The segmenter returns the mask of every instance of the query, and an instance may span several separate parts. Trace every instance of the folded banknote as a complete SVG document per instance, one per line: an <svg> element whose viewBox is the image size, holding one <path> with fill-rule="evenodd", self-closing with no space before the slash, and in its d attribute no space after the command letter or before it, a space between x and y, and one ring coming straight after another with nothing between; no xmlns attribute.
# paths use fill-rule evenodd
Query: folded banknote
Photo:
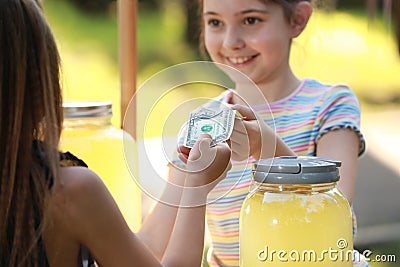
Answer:
<svg viewBox="0 0 400 267"><path fill-rule="evenodd" d="M212 146L225 141L229 139L231 134L233 130L236 111L228 108L222 104L218 105L203 106L196 110L190 113L189 118L187 124L186 134L185 138L184 145L191 148L193 147L195 143L202 134L210 134L213 140L211 144Z"/></svg>

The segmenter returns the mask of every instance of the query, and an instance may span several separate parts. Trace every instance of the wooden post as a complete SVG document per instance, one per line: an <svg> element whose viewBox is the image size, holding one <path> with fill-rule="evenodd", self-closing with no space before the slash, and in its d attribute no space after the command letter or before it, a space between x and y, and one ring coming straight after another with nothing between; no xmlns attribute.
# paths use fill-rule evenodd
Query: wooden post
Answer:
<svg viewBox="0 0 400 267"><path fill-rule="evenodd" d="M394 22L395 31L398 48L398 52L400 57L400 1L398 0L396 0L392 2L393 8L392 6L392 11Z"/></svg>
<svg viewBox="0 0 400 267"><path fill-rule="evenodd" d="M129 112L133 114L126 114L129 118L129 123L123 125L123 119L130 101L136 92L137 57L136 34L137 4L137 0L117 0L118 10L119 55L120 78L121 94L121 126L124 126L124 129L131 134L134 139L136 139L136 103L132 103Z"/></svg>

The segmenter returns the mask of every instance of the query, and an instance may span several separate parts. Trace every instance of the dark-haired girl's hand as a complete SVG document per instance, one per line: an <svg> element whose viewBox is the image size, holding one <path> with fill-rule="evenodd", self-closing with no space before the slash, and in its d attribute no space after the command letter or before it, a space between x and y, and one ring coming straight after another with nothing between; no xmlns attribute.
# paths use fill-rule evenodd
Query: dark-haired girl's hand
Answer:
<svg viewBox="0 0 400 267"><path fill-rule="evenodd" d="M195 177L198 181L198 185L204 185L209 184L224 177L231 166L230 162L231 150L227 143L221 143L211 147L212 137L207 134L203 134L196 142L192 149L182 146L178 147L179 157L186 165L187 175Z"/></svg>

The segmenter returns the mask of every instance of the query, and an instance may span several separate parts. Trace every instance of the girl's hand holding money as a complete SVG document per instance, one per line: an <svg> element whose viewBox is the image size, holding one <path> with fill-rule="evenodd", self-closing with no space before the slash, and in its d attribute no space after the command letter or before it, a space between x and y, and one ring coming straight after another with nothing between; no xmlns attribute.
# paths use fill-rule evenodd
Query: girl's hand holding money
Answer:
<svg viewBox="0 0 400 267"><path fill-rule="evenodd" d="M207 134L202 134L192 149L182 146L178 150L180 159L186 163L186 168L187 176L190 180L190 186L199 186L211 184L215 185L220 179L226 176L226 172L230 169L231 165L230 162L231 150L226 143L220 143L211 147L212 137Z"/></svg>
<svg viewBox="0 0 400 267"><path fill-rule="evenodd" d="M230 144L232 151L232 159L238 161L245 160L251 156L256 160L264 158L268 158L276 156L287 155L295 155L286 145L264 121L257 116L259 115L247 107L237 104L232 106L232 109L237 110L243 118L239 118L235 119L234 129L230 138Z"/></svg>

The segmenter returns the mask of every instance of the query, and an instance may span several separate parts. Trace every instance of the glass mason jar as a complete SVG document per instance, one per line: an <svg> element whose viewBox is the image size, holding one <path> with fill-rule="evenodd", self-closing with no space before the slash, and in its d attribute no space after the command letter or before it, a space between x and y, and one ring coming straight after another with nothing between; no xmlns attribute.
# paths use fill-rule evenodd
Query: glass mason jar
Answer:
<svg viewBox="0 0 400 267"><path fill-rule="evenodd" d="M130 173L129 169L125 161L124 150L129 152L130 155L136 155L136 144L133 138L126 133L124 133L122 129L118 129L111 124L112 110L112 105L111 101L103 101L101 102L66 102L63 104L64 116L63 130L61 136L60 149L65 152L68 151L84 161L90 169L97 173L104 182L116 202L129 226L133 231L137 231L141 224L141 197L140 190ZM126 159L138 161L134 156Z"/></svg>
<svg viewBox="0 0 400 267"><path fill-rule="evenodd" d="M340 162L316 157L280 157L256 161L253 168L253 182L249 193L242 206L240 216L240 267L271 266L353 266L352 214L349 203L335 185L339 179L339 172Z"/></svg>

